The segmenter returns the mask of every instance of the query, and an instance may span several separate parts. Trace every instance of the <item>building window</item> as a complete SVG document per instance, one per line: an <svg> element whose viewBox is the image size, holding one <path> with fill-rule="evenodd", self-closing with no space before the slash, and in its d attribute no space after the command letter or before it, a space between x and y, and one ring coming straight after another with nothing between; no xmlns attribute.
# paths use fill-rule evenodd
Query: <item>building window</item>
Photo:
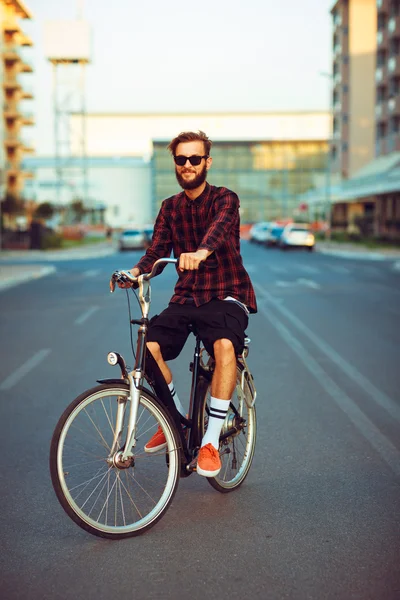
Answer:
<svg viewBox="0 0 400 600"><path fill-rule="evenodd" d="M348 89L349 89L347 84L343 84L342 89L343 93L348 93Z"/></svg>
<svg viewBox="0 0 400 600"><path fill-rule="evenodd" d="M380 86L377 88L376 99L377 104L380 104L385 101L387 96L386 91L386 87L384 86Z"/></svg>
<svg viewBox="0 0 400 600"><path fill-rule="evenodd" d="M348 144L347 142L343 142L342 144L342 148L341 148L343 153L348 151Z"/></svg>
<svg viewBox="0 0 400 600"><path fill-rule="evenodd" d="M386 63L387 56L386 54L386 50L382 49L379 49L377 53L377 67L383 67Z"/></svg>
<svg viewBox="0 0 400 600"><path fill-rule="evenodd" d="M346 66L349 62L349 56L347 55L343 55L342 58L343 64L346 64Z"/></svg>
<svg viewBox="0 0 400 600"><path fill-rule="evenodd" d="M400 0L392 0L390 4L390 13L389 11L390 17L400 16Z"/></svg>
<svg viewBox="0 0 400 600"><path fill-rule="evenodd" d="M398 56L400 53L400 38L395 38L395 37L391 39L390 44L390 56Z"/></svg>
<svg viewBox="0 0 400 600"><path fill-rule="evenodd" d="M396 98L399 94L400 96L400 77L398 76L390 79L389 84L389 97L392 98Z"/></svg>
<svg viewBox="0 0 400 600"><path fill-rule="evenodd" d="M343 124L347 124L348 122L348 114L343 114L342 116L342 120Z"/></svg>
<svg viewBox="0 0 400 600"><path fill-rule="evenodd" d="M385 29L386 25L387 17L386 19L386 14L385 14L381 12L378 14L378 18L377 27L378 31L381 31Z"/></svg>

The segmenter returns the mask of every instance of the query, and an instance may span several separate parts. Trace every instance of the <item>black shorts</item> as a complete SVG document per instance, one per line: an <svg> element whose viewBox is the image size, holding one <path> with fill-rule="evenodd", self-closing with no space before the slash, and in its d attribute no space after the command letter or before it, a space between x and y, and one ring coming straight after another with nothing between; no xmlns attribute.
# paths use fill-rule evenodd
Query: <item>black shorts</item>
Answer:
<svg viewBox="0 0 400 600"><path fill-rule="evenodd" d="M190 332L189 325L194 324L198 334L207 352L214 357L214 352L213 348L214 342L222 338L229 339L233 344L236 354L240 354L243 350L244 346L245 330L248 324L248 316L242 308L233 302L216 299L198 307L193 304L184 304L170 303L164 311L151 319L147 337L147 341L157 342L160 346L161 352L164 360L173 360L180 354Z"/></svg>

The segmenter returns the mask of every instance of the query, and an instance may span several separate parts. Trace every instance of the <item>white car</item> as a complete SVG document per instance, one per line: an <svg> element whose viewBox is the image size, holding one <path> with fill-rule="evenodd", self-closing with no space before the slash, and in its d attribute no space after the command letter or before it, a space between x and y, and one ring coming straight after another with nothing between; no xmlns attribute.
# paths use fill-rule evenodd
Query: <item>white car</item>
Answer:
<svg viewBox="0 0 400 600"><path fill-rule="evenodd" d="M286 226L283 231L279 241L279 245L281 249L285 250L291 247L301 247L305 248L309 251L313 250L315 246L315 238L309 227L309 225L292 223Z"/></svg>
<svg viewBox="0 0 400 600"><path fill-rule="evenodd" d="M129 250L144 249L148 243L148 237L143 229L135 228L130 228L122 231L119 237L118 244L120 251Z"/></svg>
<svg viewBox="0 0 400 600"><path fill-rule="evenodd" d="M251 228L249 232L249 240L252 242L261 244L265 243L266 237L267 237L267 233L271 228L273 224L269 222L259 222L254 224Z"/></svg>

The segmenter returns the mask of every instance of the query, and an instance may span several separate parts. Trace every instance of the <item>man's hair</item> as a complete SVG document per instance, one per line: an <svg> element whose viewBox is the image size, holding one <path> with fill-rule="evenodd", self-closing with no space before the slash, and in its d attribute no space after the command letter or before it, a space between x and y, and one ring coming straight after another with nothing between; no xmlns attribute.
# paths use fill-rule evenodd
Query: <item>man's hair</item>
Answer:
<svg viewBox="0 0 400 600"><path fill-rule="evenodd" d="M203 142L205 151L204 154L209 156L211 148L212 142L205 133L199 130L198 132L181 132L178 136L173 139L167 147L173 156L175 156L176 149L179 144L182 143L195 141L199 141Z"/></svg>

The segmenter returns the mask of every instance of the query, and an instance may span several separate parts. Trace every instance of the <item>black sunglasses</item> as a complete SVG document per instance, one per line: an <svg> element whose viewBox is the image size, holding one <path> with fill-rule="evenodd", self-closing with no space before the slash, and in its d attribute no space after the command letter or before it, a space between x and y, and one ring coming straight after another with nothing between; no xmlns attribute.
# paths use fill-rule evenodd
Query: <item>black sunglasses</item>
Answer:
<svg viewBox="0 0 400 600"><path fill-rule="evenodd" d="M189 161L192 166L199 166L203 158L206 159L209 157L207 155L203 156L195 155L188 157L181 155L177 155L179 156L174 156L174 160L176 164L177 165L183 167L186 163L188 159Z"/></svg>

